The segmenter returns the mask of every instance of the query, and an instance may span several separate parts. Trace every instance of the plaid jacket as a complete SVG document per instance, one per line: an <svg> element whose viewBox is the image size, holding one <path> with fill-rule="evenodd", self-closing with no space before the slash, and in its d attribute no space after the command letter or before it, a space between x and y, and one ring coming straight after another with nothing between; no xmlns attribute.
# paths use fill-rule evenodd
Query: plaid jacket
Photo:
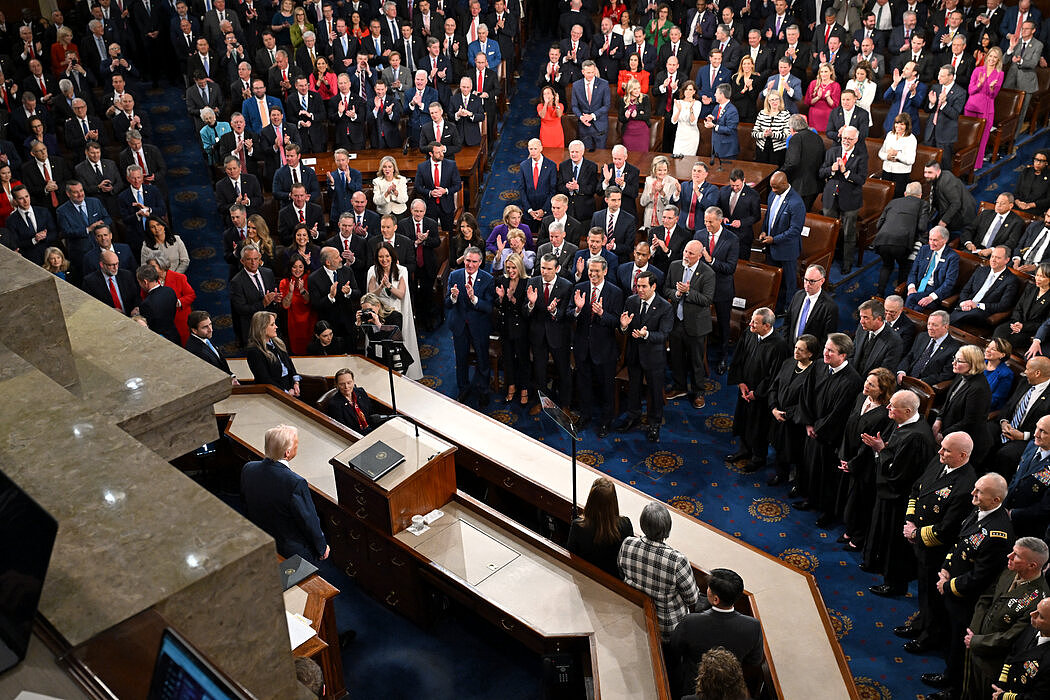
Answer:
<svg viewBox="0 0 1050 700"><path fill-rule="evenodd" d="M628 537L621 546L617 561L627 583L647 594L652 598L663 638L667 640L677 623L688 614L698 601L699 593L689 561L683 554L662 542L656 542L643 537Z"/></svg>

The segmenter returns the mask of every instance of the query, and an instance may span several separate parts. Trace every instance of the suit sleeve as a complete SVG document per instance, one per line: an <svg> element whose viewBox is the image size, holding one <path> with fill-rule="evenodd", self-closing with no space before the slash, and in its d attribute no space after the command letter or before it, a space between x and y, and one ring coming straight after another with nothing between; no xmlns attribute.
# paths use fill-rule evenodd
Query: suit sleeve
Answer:
<svg viewBox="0 0 1050 700"><path fill-rule="evenodd" d="M291 506L300 524L303 534L307 536L313 545L316 554L319 558L323 556L327 545L324 534L321 529L320 522L310 495L308 484L305 479L300 478L297 483L291 499Z"/></svg>
<svg viewBox="0 0 1050 700"><path fill-rule="evenodd" d="M953 294L958 276L959 260L958 255L951 255L943 262L946 265L945 276L942 282L934 291L938 299L942 299Z"/></svg>

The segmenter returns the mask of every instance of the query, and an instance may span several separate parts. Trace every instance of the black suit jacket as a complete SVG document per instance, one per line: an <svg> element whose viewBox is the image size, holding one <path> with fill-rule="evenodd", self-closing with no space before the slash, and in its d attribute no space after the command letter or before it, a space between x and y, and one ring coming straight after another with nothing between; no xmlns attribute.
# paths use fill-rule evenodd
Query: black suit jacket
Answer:
<svg viewBox="0 0 1050 700"><path fill-rule="evenodd" d="M1010 248L1011 255L1015 254L1015 250L1025 230L1025 222L1016 212L1009 211L988 247L1004 245ZM972 243L979 249L985 248L984 240L992 223L998 215L993 209L987 209L979 212L977 216L970 219L961 236L961 242L964 248L967 243Z"/></svg>
<svg viewBox="0 0 1050 700"><path fill-rule="evenodd" d="M307 91L307 109L303 110L298 92L290 93L285 102L285 122L297 127L304 153L314 153L326 150L327 146L327 109L317 92ZM305 122L310 122L310 126L306 126Z"/></svg>
<svg viewBox="0 0 1050 700"><path fill-rule="evenodd" d="M445 117L442 125L441 142L446 147L445 156L453 156L463 148L463 140L454 122ZM429 154L429 144L435 140L435 129L433 121L429 120L421 127L419 138L420 152Z"/></svg>
<svg viewBox="0 0 1050 700"><path fill-rule="evenodd" d="M565 223L565 236L564 243L568 244L572 244L574 252L578 248L577 244L581 237L587 235L587 230L583 223L567 213ZM542 219L538 233L534 236L537 249L541 246L550 241L549 229L551 224L555 221L554 217L549 214ZM537 258L541 257L538 252Z"/></svg>
<svg viewBox="0 0 1050 700"><path fill-rule="evenodd" d="M359 417L348 399L338 392L333 393L327 402L324 409L325 414L353 430L365 434L375 428L379 418L372 413L373 409L371 400L363 388L356 386L353 391L355 399L359 408L364 415L367 425L361 426Z"/></svg>
<svg viewBox="0 0 1050 700"><path fill-rule="evenodd" d="M597 164L584 158L580 163L578 175L576 181L579 187L576 191L569 190L566 186L573 178L573 163L569 158L559 164L558 169L556 187L557 192L569 198L568 215L581 222L589 221L595 210L594 195L598 192L599 172ZM576 238L569 241L576 242Z"/></svg>
<svg viewBox="0 0 1050 700"><path fill-rule="evenodd" d="M826 180L823 192L823 206L827 209L834 201L842 211L859 210L863 203L863 183L867 179L868 165L867 150L861 141L853 148L845 165L845 171L832 171L832 164L841 160L843 154L841 145L834 145L826 152L823 164L819 172L820 177Z"/></svg>
<svg viewBox="0 0 1050 700"><path fill-rule="evenodd" d="M717 238L711 262L709 264L716 274L715 300L720 302L725 301L731 301L735 294L735 284L734 277L739 257L739 241L735 235L724 226ZM700 241L704 248L710 252L709 233L705 228L700 228L692 239Z"/></svg>
<svg viewBox="0 0 1050 700"><path fill-rule="evenodd" d="M410 239L399 233L395 233L393 244L400 264L405 266L408 270L410 274L414 274L417 266L413 243L414 237ZM374 263L376 252L381 244L384 242L382 236L368 238L367 245L369 253L368 258L370 265Z"/></svg>
<svg viewBox="0 0 1050 700"><path fill-rule="evenodd" d="M1024 417L1020 424L1012 427L1022 432L1029 433L1034 432L1036 424L1041 417L1050 413L1050 391L1044 390L1036 399L1032 400ZM999 420L1012 421L1013 415L1022 399L1031 386L1027 381L1017 381L1010 397L1000 411L998 419L990 422L995 428L994 432L999 434Z"/></svg>
<svg viewBox="0 0 1050 700"><path fill-rule="evenodd" d="M719 196L719 205L723 212L725 221L723 225L741 241L741 246L746 245L750 247L753 236L753 226L761 217L761 206L760 197L754 189L746 185L742 189L738 197L735 209L730 212L730 201L732 194L731 186L727 185L721 188ZM736 227L729 225L734 220L739 220L740 225ZM746 252L739 249L738 253Z"/></svg>
<svg viewBox="0 0 1050 700"><path fill-rule="evenodd" d="M887 325L899 335L901 339L903 348L906 350L910 349L917 333L915 324L902 312L895 322L886 321Z"/></svg>
<svg viewBox="0 0 1050 700"><path fill-rule="evenodd" d="M869 371L877 367L885 367L892 371L899 365L904 349L903 343L900 336L891 329L884 325L883 329L873 338L869 340L868 332L858 326L854 336L855 342L853 355L850 359L858 373L862 376L866 376Z"/></svg>
<svg viewBox="0 0 1050 700"><path fill-rule="evenodd" d="M623 307L623 293L610 279L606 278L600 296L603 314L595 317L590 302L591 284L588 280L577 284L574 291L581 292L587 302L576 318L576 324L573 339L573 352L578 366L580 362L589 361L594 364L611 365L615 363L618 357L618 345L615 334ZM576 311L573 305L571 312Z"/></svg>
<svg viewBox="0 0 1050 700"><path fill-rule="evenodd" d="M927 332L917 334L909 352L902 360L897 370L924 381L930 386L953 378L952 363L956 350L962 345L949 335L945 337L922 370L918 371L916 363L927 347L931 339Z"/></svg>
<svg viewBox="0 0 1050 700"><path fill-rule="evenodd" d="M626 338L625 355L626 364L639 366L648 371L656 371L661 373L666 365L666 355L665 344L674 324L674 315L670 303L655 292L644 317L640 315L642 299L636 294L630 295L624 305L624 311L633 317L624 334ZM643 328L647 328L648 336L644 338L633 338L632 331Z"/></svg>
<svg viewBox="0 0 1050 700"><path fill-rule="evenodd" d="M637 223L635 217L622 207L616 215L613 231L613 238L616 243L614 252L621 262L625 261L631 254L634 246L635 235L637 231ZM603 232L607 230L608 209L603 209L594 213L590 220L590 226L601 228ZM572 239L574 243L579 242Z"/></svg>
<svg viewBox="0 0 1050 700"><path fill-rule="evenodd" d="M690 695L695 689L695 680L700 661L705 652L717 646L727 649L745 666L756 667L761 664L763 655L762 631L759 621L736 611L724 612L709 609L702 612L689 614L679 622L671 636L670 645L673 662L671 666L680 668L680 676L670 680L676 696Z"/></svg>
<svg viewBox="0 0 1050 700"><path fill-rule="evenodd" d="M574 290L574 284L561 275L557 275L551 287L550 300L558 302L555 311L552 315L548 307L544 305L544 283L542 277L537 275L529 280L528 286L536 289L538 297L537 301L531 311L526 307L529 318L529 332L530 344L537 348L542 347L541 343L547 347L556 349L566 347L570 344L572 331L572 298Z"/></svg>
<svg viewBox="0 0 1050 700"><path fill-rule="evenodd" d="M133 273L121 268L116 275L116 283L125 315L129 315L133 308L138 307L140 296L140 288ZM113 308L112 296L101 270L97 269L85 275L82 284L83 290L107 306Z"/></svg>
<svg viewBox="0 0 1050 700"><path fill-rule="evenodd" d="M252 282L246 271L242 268L229 283L229 293L231 309L234 321L241 329L241 338L247 340L250 321L253 314L258 311L265 310L278 312L278 302L274 302L267 307L263 303L263 296ZM260 267L259 272L262 278L264 287L267 292L277 290L277 283L272 271L265 267Z"/></svg>
<svg viewBox="0 0 1050 700"><path fill-rule="evenodd" d="M858 144L863 144L869 133L869 113L858 105L854 105L849 124L845 124L845 115L842 106L837 107L832 111L828 121L826 132L827 137L835 142L839 141L839 132L847 126L852 126L857 128L859 132L859 137Z"/></svg>
<svg viewBox="0 0 1050 700"><path fill-rule="evenodd" d="M663 294L671 303L673 312L677 317L677 307L681 302L683 313L683 322L687 335L697 338L705 336L711 332L712 322L710 309L715 297L716 283L714 270L702 260L698 261L689 285L689 292L681 298L677 296L676 285L683 280L685 266L683 259L672 262L665 278Z"/></svg>
<svg viewBox="0 0 1050 700"><path fill-rule="evenodd" d="M363 293L351 266L343 265L335 271L335 279L338 285L334 302L328 298L332 281L324 267L309 274L307 281L311 307L317 312L320 319L327 321L335 327L347 332L355 325L354 313L358 302ZM344 294L343 288L348 281L351 286L349 294Z"/></svg>
<svg viewBox="0 0 1050 700"><path fill-rule="evenodd" d="M792 135L788 142L785 157L784 165L782 169L788 177L794 189L803 197L814 196L823 189L823 182L819 175L820 168L825 158L825 148L822 138L811 130L805 130ZM862 174L866 177L866 171Z"/></svg>
<svg viewBox="0 0 1050 700"><path fill-rule="evenodd" d="M983 313L992 314L1010 310L1013 306L1018 294L1019 278L1008 269L1004 269L997 280L983 297L981 302L984 306ZM981 266L976 269L960 293L959 301L972 300L987 280L992 268L986 266Z"/></svg>
<svg viewBox="0 0 1050 700"><path fill-rule="evenodd" d="M224 177L215 184L215 194L217 205L217 209L223 219L225 227L230 225L229 207L237 201L237 195L233 183L228 177ZM254 214L262 214L263 200L263 192L258 180L254 175L242 172L240 179L242 193L248 196L249 201L246 208L249 215Z"/></svg>
<svg viewBox="0 0 1050 700"><path fill-rule="evenodd" d="M177 344L181 346L181 339L175 326L174 320L177 309L177 296L172 288L161 285L152 289L139 303L139 313L145 318L150 329Z"/></svg>
<svg viewBox="0 0 1050 700"><path fill-rule="evenodd" d="M431 218L424 216L421 224L426 237L422 245L424 268L427 275L431 277L435 276L437 272L437 265L435 253L441 242L438 222ZM410 216L398 222L397 233L406 238L411 243L411 268L408 261L401 261L411 271L417 267L418 263L416 255L416 225L414 219Z"/></svg>
<svg viewBox="0 0 1050 700"><path fill-rule="evenodd" d="M671 235L667 254L661 248L651 243L654 238L666 242L666 228L662 226L653 227L647 231L652 252L650 262L666 274L671 263L682 259L682 252L686 244L693 239L694 233L682 226L676 225Z"/></svg>
<svg viewBox="0 0 1050 700"><path fill-rule="evenodd" d="M50 209L51 198L49 193L44 190L46 183L35 158L30 156L22 165L22 180L32 197L33 202L37 205L46 206ZM59 206L66 201L64 183L72 177L72 172L65 160L55 155L50 155L49 162L51 179L60 186L55 192Z"/></svg>
<svg viewBox="0 0 1050 700"><path fill-rule="evenodd" d="M277 237L284 246L292 243L294 230L300 223L293 205L290 203L280 209L278 217ZM323 237L324 223L323 209L320 205L307 201L305 208L305 225L312 231L315 225L318 231L318 238Z"/></svg>
<svg viewBox="0 0 1050 700"><path fill-rule="evenodd" d="M822 345L826 340L827 335L838 330L838 306L833 297L827 290L822 290L809 311L803 332L813 335L818 338ZM796 329L804 302L807 296L804 290L798 290L790 302L787 321L783 328L784 336L789 342L793 343L797 340Z"/></svg>
<svg viewBox="0 0 1050 700"><path fill-rule="evenodd" d="M233 375L227 360L217 348L218 354L210 349L203 340L191 332L185 345L185 349L211 365L227 373Z"/></svg>

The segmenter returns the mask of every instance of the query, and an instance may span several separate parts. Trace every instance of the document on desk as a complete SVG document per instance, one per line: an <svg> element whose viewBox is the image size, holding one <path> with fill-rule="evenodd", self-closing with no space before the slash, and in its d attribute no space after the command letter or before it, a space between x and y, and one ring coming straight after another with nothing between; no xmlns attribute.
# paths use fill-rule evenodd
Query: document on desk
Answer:
<svg viewBox="0 0 1050 700"><path fill-rule="evenodd" d="M304 617L290 613L286 609L286 619L288 627L291 649L294 650L317 634Z"/></svg>

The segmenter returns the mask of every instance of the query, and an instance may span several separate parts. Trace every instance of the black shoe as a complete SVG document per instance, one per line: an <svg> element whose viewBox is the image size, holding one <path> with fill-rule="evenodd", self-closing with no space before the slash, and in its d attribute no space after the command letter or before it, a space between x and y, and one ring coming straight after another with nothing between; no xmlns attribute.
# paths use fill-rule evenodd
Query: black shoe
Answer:
<svg viewBox="0 0 1050 700"><path fill-rule="evenodd" d="M736 462L745 459L750 459L752 455L748 450L742 448L737 451L731 454L725 456L726 461L732 462Z"/></svg>
<svg viewBox="0 0 1050 700"><path fill-rule="evenodd" d="M893 633L897 636L909 640L917 638L921 634L921 630L910 625L906 624L898 626L893 629Z"/></svg>
<svg viewBox="0 0 1050 700"><path fill-rule="evenodd" d="M853 268L851 264L849 265L841 265L841 273L843 277L850 274Z"/></svg>
<svg viewBox="0 0 1050 700"><path fill-rule="evenodd" d="M929 694L925 696L927 700L955 700L955 694L953 689L945 689L932 694Z"/></svg>
<svg viewBox="0 0 1050 700"><path fill-rule="evenodd" d="M854 553L862 551L863 547L857 544L852 541L849 541L842 545L842 550L848 552L854 552Z"/></svg>
<svg viewBox="0 0 1050 700"><path fill-rule="evenodd" d="M759 462L752 460L738 470L745 474L749 474L754 473L762 469L766 466L764 462Z"/></svg>
<svg viewBox="0 0 1050 700"><path fill-rule="evenodd" d="M774 474L771 478L767 480L767 486L778 486L785 483L786 479L779 474Z"/></svg>
<svg viewBox="0 0 1050 700"><path fill-rule="evenodd" d="M950 688L952 684L950 679L945 673L925 673L920 676L920 680L925 684L933 688L944 689Z"/></svg>
<svg viewBox="0 0 1050 700"><path fill-rule="evenodd" d="M850 542L850 538L844 533L844 534L839 536L836 540L836 543L843 544Z"/></svg>
<svg viewBox="0 0 1050 700"><path fill-rule="evenodd" d="M639 419L630 415L625 418L615 422L612 427L617 433L625 433L631 430L638 425Z"/></svg>
<svg viewBox="0 0 1050 700"><path fill-rule="evenodd" d="M356 638L357 632L351 629L339 634L339 644L341 649L346 649Z"/></svg>
<svg viewBox="0 0 1050 700"><path fill-rule="evenodd" d="M825 529L829 528L836 520L834 516L830 514L826 514L821 516L817 519L815 523L818 528Z"/></svg>
<svg viewBox="0 0 1050 700"><path fill-rule="evenodd" d="M916 639L903 644L905 651L914 654L924 654L935 649L936 645L930 642Z"/></svg>
<svg viewBox="0 0 1050 700"><path fill-rule="evenodd" d="M589 416L583 416L581 415L575 423L575 426L578 431L585 429L589 424L591 420Z"/></svg>
<svg viewBox="0 0 1050 700"><path fill-rule="evenodd" d="M717 374L722 375L726 374L728 370L728 366L724 360L719 362L717 369Z"/></svg>
<svg viewBox="0 0 1050 700"><path fill-rule="evenodd" d="M660 430L658 426L652 426L647 431L647 440L654 443L659 441L659 436Z"/></svg>
<svg viewBox="0 0 1050 700"><path fill-rule="evenodd" d="M599 439L603 439L607 437L609 432L609 424L603 422L599 427L597 431L597 436Z"/></svg>
<svg viewBox="0 0 1050 700"><path fill-rule="evenodd" d="M482 391L479 396L478 401L479 406L484 407L489 405L490 399L489 395L487 391Z"/></svg>
<svg viewBox="0 0 1050 700"><path fill-rule="evenodd" d="M792 503L792 506L796 509L802 511L809 511L814 509L814 506L807 500L800 500Z"/></svg>
<svg viewBox="0 0 1050 700"><path fill-rule="evenodd" d="M797 485L793 485L788 493L788 498L795 498L800 497L801 493Z"/></svg>
<svg viewBox="0 0 1050 700"><path fill-rule="evenodd" d="M906 588L893 586L888 584L881 584L879 585L875 585L868 588L869 592L882 597L895 597L903 595L906 593Z"/></svg>

